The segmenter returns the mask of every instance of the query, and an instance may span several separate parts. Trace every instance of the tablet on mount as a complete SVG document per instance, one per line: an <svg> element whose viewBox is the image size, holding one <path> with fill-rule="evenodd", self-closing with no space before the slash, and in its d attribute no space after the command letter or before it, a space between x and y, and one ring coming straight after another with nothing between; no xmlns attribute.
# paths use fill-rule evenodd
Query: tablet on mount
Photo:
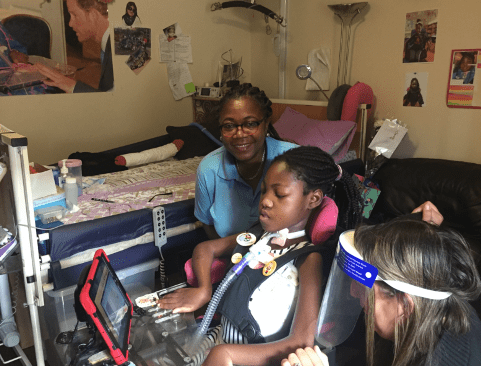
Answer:
<svg viewBox="0 0 481 366"><path fill-rule="evenodd" d="M86 282L80 293L80 302L102 336L109 349L112 356L118 366L128 361L128 349L131 325L131 321L133 314L133 306L126 292L115 273L104 251L100 249L95 252L93 261L88 274Z"/></svg>

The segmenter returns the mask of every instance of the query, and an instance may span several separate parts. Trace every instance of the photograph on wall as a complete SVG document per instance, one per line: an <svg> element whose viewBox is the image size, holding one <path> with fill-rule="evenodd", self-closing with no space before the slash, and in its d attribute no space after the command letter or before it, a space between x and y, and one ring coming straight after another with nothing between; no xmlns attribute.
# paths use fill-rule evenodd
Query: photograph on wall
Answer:
<svg viewBox="0 0 481 366"><path fill-rule="evenodd" d="M408 13L406 15L403 55L403 63L422 62L434 62L435 54L436 41L438 17L438 9L430 10Z"/></svg>
<svg viewBox="0 0 481 366"><path fill-rule="evenodd" d="M403 101L403 106L412 107L421 107L426 106L427 96L427 92L428 72L412 72L410 73L406 73L405 78L404 92Z"/></svg>
<svg viewBox="0 0 481 366"><path fill-rule="evenodd" d="M125 27L137 28L142 26L142 23L139 16L138 15L137 10L137 6L135 2L129 1L126 5L125 13L122 17L122 22Z"/></svg>
<svg viewBox="0 0 481 366"><path fill-rule="evenodd" d="M115 50L115 55L129 55L126 63L132 71L136 74L140 73L145 67L151 59L151 28L114 28Z"/></svg>
<svg viewBox="0 0 481 366"><path fill-rule="evenodd" d="M178 23L175 23L163 29L163 35L165 39L169 42L173 41L174 40L179 36L182 35L182 31Z"/></svg>
<svg viewBox="0 0 481 366"><path fill-rule="evenodd" d="M120 28L114 28L115 51L115 55L131 55L135 52L142 48L147 48L150 56L151 42L151 28Z"/></svg>
<svg viewBox="0 0 481 366"><path fill-rule="evenodd" d="M481 102L479 94L476 87L480 72L478 69L481 65L478 60L479 60L481 53L481 49L460 49L456 50L453 50L451 55L447 99L447 104L449 107L472 108L481 108Z"/></svg>

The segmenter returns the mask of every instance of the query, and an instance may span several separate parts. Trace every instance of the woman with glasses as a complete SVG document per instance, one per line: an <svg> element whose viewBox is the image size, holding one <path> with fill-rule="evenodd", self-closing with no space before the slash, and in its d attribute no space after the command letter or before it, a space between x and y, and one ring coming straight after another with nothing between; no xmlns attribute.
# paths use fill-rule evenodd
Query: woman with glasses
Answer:
<svg viewBox="0 0 481 366"><path fill-rule="evenodd" d="M123 20L126 26L134 28L141 26L141 22L140 19L137 14L137 7L135 3L131 1L127 3L126 8L126 13L122 16L122 20Z"/></svg>
<svg viewBox="0 0 481 366"><path fill-rule="evenodd" d="M216 114L224 146L208 154L202 161L197 169L195 204L195 215L204 225L206 232L210 239L228 236L246 230L258 220L258 206L260 198L260 183L271 163L275 157L292 148L298 146L293 143L282 141L271 124L272 108L272 103L263 91L247 83L232 88L220 101Z"/></svg>

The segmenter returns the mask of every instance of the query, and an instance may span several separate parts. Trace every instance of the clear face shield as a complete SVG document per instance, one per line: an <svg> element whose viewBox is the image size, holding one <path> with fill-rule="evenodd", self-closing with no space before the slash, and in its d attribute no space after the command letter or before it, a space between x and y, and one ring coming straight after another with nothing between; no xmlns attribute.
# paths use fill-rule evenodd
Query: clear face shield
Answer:
<svg viewBox="0 0 481 366"><path fill-rule="evenodd" d="M320 345L327 349L331 349L345 341L351 334L362 310L366 304L368 295L376 279L378 272L377 268L364 261L359 253L354 247L354 230L343 232L340 236L335 258L330 273L321 305L318 319L316 339Z"/></svg>

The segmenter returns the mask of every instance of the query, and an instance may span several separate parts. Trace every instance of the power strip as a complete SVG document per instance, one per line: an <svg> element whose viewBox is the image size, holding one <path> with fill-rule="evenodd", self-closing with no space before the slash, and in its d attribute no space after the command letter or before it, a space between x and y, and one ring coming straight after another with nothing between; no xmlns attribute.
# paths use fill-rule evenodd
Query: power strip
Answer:
<svg viewBox="0 0 481 366"><path fill-rule="evenodd" d="M154 208L152 213L153 217L154 239L155 244L160 250L163 245L167 243L166 229L166 225L165 210L163 206L158 206Z"/></svg>

